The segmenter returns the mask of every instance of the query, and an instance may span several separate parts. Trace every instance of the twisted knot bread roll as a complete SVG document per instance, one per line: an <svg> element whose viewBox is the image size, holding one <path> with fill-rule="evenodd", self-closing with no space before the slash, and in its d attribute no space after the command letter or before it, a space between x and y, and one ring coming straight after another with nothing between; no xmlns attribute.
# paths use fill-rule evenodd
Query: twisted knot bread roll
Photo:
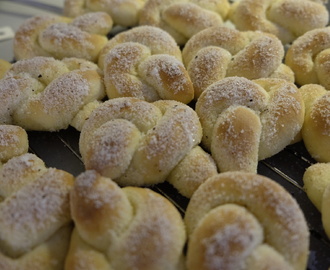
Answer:
<svg viewBox="0 0 330 270"><path fill-rule="evenodd" d="M236 28L242 31L253 30L258 30L276 35L281 40L283 44L288 44L295 40L296 38L313 29L324 27L328 24L329 14L325 5L319 1L299 0L263 0L259 1L249 0L240 0L232 4L228 17L234 24Z"/></svg>
<svg viewBox="0 0 330 270"><path fill-rule="evenodd" d="M25 130L18 126L10 125L0 125L0 168L2 163L6 162L13 157L16 156L23 155L21 154L27 153L29 144L28 141L28 136Z"/></svg>
<svg viewBox="0 0 330 270"><path fill-rule="evenodd" d="M65 258L68 250L72 226L71 221L69 198L69 193L73 185L74 177L69 173L53 168L46 168L43 162L33 154L25 154L13 158L3 165L0 171L0 268L8 270L20 269L24 270L33 269L54 269L58 270L63 269Z"/></svg>
<svg viewBox="0 0 330 270"><path fill-rule="evenodd" d="M330 239L330 213L329 209L330 205L330 163L316 163L307 168L303 176L304 188L309 198L315 206L321 213L322 217L322 222L325 232Z"/></svg>
<svg viewBox="0 0 330 270"><path fill-rule="evenodd" d="M291 142L301 129L304 119L304 104L301 96L297 88L294 84L281 79L260 79L252 81L242 77L229 77L215 83L208 87L201 95L196 104L196 111L199 116L203 129L203 144L211 153L217 164L220 171L231 171L240 170L252 172L256 172L258 161L274 155L280 151Z"/></svg>
<svg viewBox="0 0 330 270"><path fill-rule="evenodd" d="M193 36L187 43L184 48L182 53L184 62L193 83L195 92L195 99L197 99L200 95L209 85L226 77L235 76L245 77L249 79L255 79L267 77L272 77L286 79L294 83L294 76L292 70L282 63L284 56L284 49L282 44L276 36L260 32L255 32L251 31L243 32L225 27L213 27L204 30Z"/></svg>
<svg viewBox="0 0 330 270"><path fill-rule="evenodd" d="M138 23L138 15L146 0L120 0L122 1L114 0L64 0L64 6L63 11L65 16L72 17L76 17L86 13L101 11L108 13L111 17L116 25L127 26L136 26Z"/></svg>
<svg viewBox="0 0 330 270"><path fill-rule="evenodd" d="M189 239L187 250L187 266L188 270L197 269L289 269L306 269L309 250L309 231L303 213L295 200L283 187L268 178L257 174L238 172L226 172L210 178L198 188L189 202L184 219Z"/></svg>
<svg viewBox="0 0 330 270"><path fill-rule="evenodd" d="M200 142L202 135L202 129L196 113L187 105L174 101L167 100L150 103L133 98L117 98L105 102L92 112L82 129L79 144L80 150L86 169L93 169L122 185L148 185L163 182L175 167L189 155L195 156L191 152ZM200 160L200 169L196 168L189 174L199 173L203 167L212 167L212 161L205 157ZM189 168L196 165L194 162ZM184 166L186 162L178 166Z"/></svg>
<svg viewBox="0 0 330 270"><path fill-rule="evenodd" d="M183 221L177 209L164 197L148 189L133 187L120 188L111 179L103 177L94 171L87 171L77 177L71 196L71 202L72 216L75 223L75 227L72 237L70 249L67 257L65 270L82 268L87 269L115 269L126 270L130 269L143 270L149 270L166 269L170 270L183 269L183 249L186 238Z"/></svg>
<svg viewBox="0 0 330 270"><path fill-rule="evenodd" d="M301 93L305 103L305 108L306 108L304 124L302 130L302 137L307 150L314 159L320 162L330 162L330 96L330 92L320 85L312 84L308 84L303 86L299 89Z"/></svg>
<svg viewBox="0 0 330 270"><path fill-rule="evenodd" d="M2 59L0 59L0 79L2 79L7 71L10 69L11 65L11 63L9 63L9 62Z"/></svg>
<svg viewBox="0 0 330 270"><path fill-rule="evenodd" d="M16 60L31 58L37 56L50 56L58 59L62 59L68 57L74 57L81 58L95 62L97 61L99 53L108 40L106 36L111 29L113 23L111 18L106 12L96 12L82 15L74 19L60 16L52 15L36 16L29 19L20 26L15 35L14 40L14 52Z"/></svg>
<svg viewBox="0 0 330 270"><path fill-rule="evenodd" d="M151 102L161 99L170 99L179 101L187 104L194 98L194 91L192 83L188 74L181 60L181 52L174 40L169 34L159 28L148 26L141 26L119 34L109 41L102 51L99 60L100 65L104 70L104 80L107 94L110 98L125 97L134 97Z"/></svg>
<svg viewBox="0 0 330 270"><path fill-rule="evenodd" d="M79 111L83 110L85 105L96 100L103 98L105 96L103 82L95 64L82 59L70 58L61 61L46 57L36 57L31 59L21 60L15 63L0 82L0 123L4 124L15 124L30 130L43 130L52 131L67 128L71 123Z"/></svg>
<svg viewBox="0 0 330 270"><path fill-rule="evenodd" d="M139 25L149 25L156 26L166 31L172 35L178 44L183 45L195 34L204 29L209 27L222 25L228 14L230 7L229 0L206 0L208 1L202 0L148 0L141 10L139 20Z"/></svg>
<svg viewBox="0 0 330 270"><path fill-rule="evenodd" d="M312 84L320 84L330 90L330 80L329 76L330 68L330 27L326 27L309 31L295 40L289 48L285 57L285 62L294 72L297 85Z"/></svg>

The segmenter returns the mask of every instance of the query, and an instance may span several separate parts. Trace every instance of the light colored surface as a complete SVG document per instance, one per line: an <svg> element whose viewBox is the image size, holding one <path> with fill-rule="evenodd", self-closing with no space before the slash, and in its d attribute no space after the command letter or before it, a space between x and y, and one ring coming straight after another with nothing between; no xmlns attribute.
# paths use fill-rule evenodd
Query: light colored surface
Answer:
<svg viewBox="0 0 330 270"><path fill-rule="evenodd" d="M7 1L0 0L0 28L5 27L10 27L15 32L21 24L28 18L37 14L43 14L48 13L61 14L61 8L63 5L64 0L40 0L36 1L24 0L19 1L15 0ZM9 61L13 61L14 59L12 39L0 40L0 58Z"/></svg>

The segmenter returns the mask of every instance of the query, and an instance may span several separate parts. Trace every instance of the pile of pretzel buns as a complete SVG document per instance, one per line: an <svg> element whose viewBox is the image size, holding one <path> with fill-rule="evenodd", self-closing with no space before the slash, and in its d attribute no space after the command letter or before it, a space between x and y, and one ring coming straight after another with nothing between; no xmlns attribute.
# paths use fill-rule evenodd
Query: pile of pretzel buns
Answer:
<svg viewBox="0 0 330 270"><path fill-rule="evenodd" d="M304 188L310 200L321 213L324 231L330 239L330 41L329 13L323 0L64 0L63 15L37 15L26 20L16 32L13 42L14 61L10 63L0 59L0 269L5 270L111 270L187 270L244 269L299 270L306 269L310 253L310 235L308 225L300 206L288 191L275 181L257 173L258 162L275 155L291 144L302 141L315 162L303 175ZM79 132L79 150L86 170L77 176L60 169L47 167L43 160L29 152L28 131L52 132L66 129L71 126ZM149 187L167 181L189 201L183 217L172 202Z"/></svg>

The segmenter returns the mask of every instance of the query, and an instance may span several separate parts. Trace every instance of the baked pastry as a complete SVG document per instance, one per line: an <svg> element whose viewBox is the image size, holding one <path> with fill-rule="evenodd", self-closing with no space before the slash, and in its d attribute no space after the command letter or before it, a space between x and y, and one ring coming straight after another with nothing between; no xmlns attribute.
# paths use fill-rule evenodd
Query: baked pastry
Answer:
<svg viewBox="0 0 330 270"><path fill-rule="evenodd" d="M70 173L53 168L46 168L42 160L32 154L27 153L11 159L0 168L0 269L11 270L17 269L24 270L32 269L41 270L47 269L58 270L63 269L65 258L68 250L72 226L70 211L69 197L69 193L73 185L74 178Z"/></svg>
<svg viewBox="0 0 330 270"><path fill-rule="evenodd" d="M280 270L289 269L301 270L306 269L309 252L309 232L304 215L300 207L290 194L281 186L271 179L257 174L240 172L226 172L212 177L202 184L193 195L188 205L184 219L188 235L187 258L187 270L198 269L276 269Z"/></svg>
<svg viewBox="0 0 330 270"><path fill-rule="evenodd" d="M330 162L330 110L329 112L330 104L330 92L326 90L323 86L315 84L306 84L299 89L300 93L301 93L305 103L305 118L301 134L306 148L312 157L316 160L320 162Z"/></svg>
<svg viewBox="0 0 330 270"><path fill-rule="evenodd" d="M80 137L79 146L83 161L87 170L96 170L101 174L112 179L121 185L149 185L164 182L174 168L189 154L200 143L202 135L202 129L197 115L193 109L182 103L171 100L162 100L151 103L134 98L127 97L108 100L95 109L83 126ZM211 159L203 158L200 163L201 168L211 166L205 163L212 163ZM194 172L199 173L197 167Z"/></svg>
<svg viewBox="0 0 330 270"><path fill-rule="evenodd" d="M328 10L322 1L318 1L302 0L298 1L294 0L261 0L257 1L253 0L240 0L235 2L231 5L231 9L227 18L232 21L236 28L242 31L253 30L257 30L274 34L281 40L283 44L289 44L297 38L307 32L313 29L324 27L328 24L329 16Z"/></svg>
<svg viewBox="0 0 330 270"><path fill-rule="evenodd" d="M249 79L255 79L267 77L280 78L294 82L294 75L291 69L282 63L284 56L284 49L282 43L276 36L256 31L251 31L241 32L237 30L226 27L211 27L200 32L193 36L186 44L182 53L184 62L193 83L195 91L195 99L198 99L200 95L209 85L226 77L235 76L245 77Z"/></svg>
<svg viewBox="0 0 330 270"><path fill-rule="evenodd" d="M330 213L329 209L330 205L330 163L316 163L307 168L303 176L304 188L305 191L311 201L320 212L322 216L322 222L325 232L330 239Z"/></svg>
<svg viewBox="0 0 330 270"><path fill-rule="evenodd" d="M15 63L0 82L0 123L5 124L13 124L18 125L28 130L36 130L53 131L67 128L73 119L77 114L87 104L96 100L102 99L105 95L102 77L99 73L97 65L82 59L72 58L65 59L62 61L47 57L36 57L29 59L21 60Z"/></svg>
<svg viewBox="0 0 330 270"><path fill-rule="evenodd" d="M52 15L35 16L26 20L18 29L15 34L14 41L14 53L16 60L31 58L37 56L44 56L53 57L57 59L62 59L68 57L73 57L82 58L91 61L96 62L100 51L108 40L106 35L111 31L113 23L112 19L106 12L95 12L82 15L74 19L62 16Z"/></svg>
<svg viewBox="0 0 330 270"><path fill-rule="evenodd" d="M166 32L159 28L151 26L138 26L126 31L119 33L109 40L100 53L98 62L98 66L103 70L105 57L115 46L128 42L132 42L139 43L151 49L151 55L164 54L173 56L182 62L182 56L181 51L172 36L171 36Z"/></svg>
<svg viewBox="0 0 330 270"><path fill-rule="evenodd" d="M9 62L2 59L0 59L0 79L4 77L5 74L11 66L11 62L10 64Z"/></svg>
<svg viewBox="0 0 330 270"><path fill-rule="evenodd" d="M10 125L0 125L0 166L1 168L1 164L6 162L13 157L16 156L23 155L21 154L27 153L29 144L28 141L28 136L25 130L22 128L18 126Z"/></svg>
<svg viewBox="0 0 330 270"><path fill-rule="evenodd" d="M228 0L151 0L147 0L140 12L139 21L139 25L150 25L158 27L166 31L171 34L179 45L184 45L192 36L200 31L209 27L223 25L230 8L230 4Z"/></svg>
<svg viewBox="0 0 330 270"><path fill-rule="evenodd" d="M174 40L169 34L159 28L148 26L140 26L119 34L109 41L102 51L100 57L100 65L104 72L104 81L108 98L127 97L133 97L145 100L151 102L161 99L167 99L176 100L187 104L194 98L194 91L192 83L188 74L181 60L181 52Z"/></svg>
<svg viewBox="0 0 330 270"><path fill-rule="evenodd" d="M86 13L101 11L109 14L113 20L114 24L123 26L127 27L136 26L138 23L138 15L146 0L120 0L122 1L114 0L64 0L64 4L63 11L65 16L72 17L76 17Z"/></svg>
<svg viewBox="0 0 330 270"><path fill-rule="evenodd" d="M220 172L229 171L241 171L256 172L258 161L269 157L279 152L292 141L299 132L303 124L304 118L304 103L298 89L294 84L282 79L274 79L270 78L254 80L252 81L242 77L228 77L209 86L201 95L196 103L196 111L200 119L203 129L203 137L202 142L204 147L209 151L216 162Z"/></svg>
<svg viewBox="0 0 330 270"><path fill-rule="evenodd" d="M301 86L305 84L319 84L323 86L327 89L330 89L330 80L329 76L330 68L330 27L325 27L306 32L305 34L296 39L288 49L285 59L285 63L294 71L296 83Z"/></svg>
<svg viewBox="0 0 330 270"><path fill-rule="evenodd" d="M94 171L88 171L77 176L70 198L71 202L72 216L75 223L75 227L72 237L69 252L66 261L65 269L104 269L123 270L134 269L138 270L177 269L183 269L183 250L186 239L185 230L182 218L174 205L161 195L147 188L129 187L121 188L109 178L103 177Z"/></svg>

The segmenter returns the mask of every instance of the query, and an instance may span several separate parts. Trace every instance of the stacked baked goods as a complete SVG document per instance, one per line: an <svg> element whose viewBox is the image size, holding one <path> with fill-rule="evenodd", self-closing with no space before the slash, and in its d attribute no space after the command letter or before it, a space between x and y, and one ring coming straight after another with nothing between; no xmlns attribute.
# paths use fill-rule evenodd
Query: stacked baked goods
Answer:
<svg viewBox="0 0 330 270"><path fill-rule="evenodd" d="M306 269L309 257L309 227L301 207L289 192L273 179L258 174L259 161L272 157L294 142L301 140L316 161L329 162L330 123L328 85L330 31L327 27L329 14L322 1L262 0L258 1L242 0L233 2L225 0L148 0L144 1L80 0L64 0L63 15L38 15L27 20L16 32L13 49L15 62L0 61L0 173L0 268L5 270L20 269L135 269L140 270L173 269ZM78 153L85 169L75 176L59 168L49 168L36 154L28 153L28 139L26 131L43 131L47 133L70 128L75 127L79 140ZM326 175L329 169L319 166L314 176L306 172L305 185L307 194L321 212L324 229L329 234L329 187ZM180 213L168 196L154 192L156 186L167 182L188 201L187 210Z"/></svg>

